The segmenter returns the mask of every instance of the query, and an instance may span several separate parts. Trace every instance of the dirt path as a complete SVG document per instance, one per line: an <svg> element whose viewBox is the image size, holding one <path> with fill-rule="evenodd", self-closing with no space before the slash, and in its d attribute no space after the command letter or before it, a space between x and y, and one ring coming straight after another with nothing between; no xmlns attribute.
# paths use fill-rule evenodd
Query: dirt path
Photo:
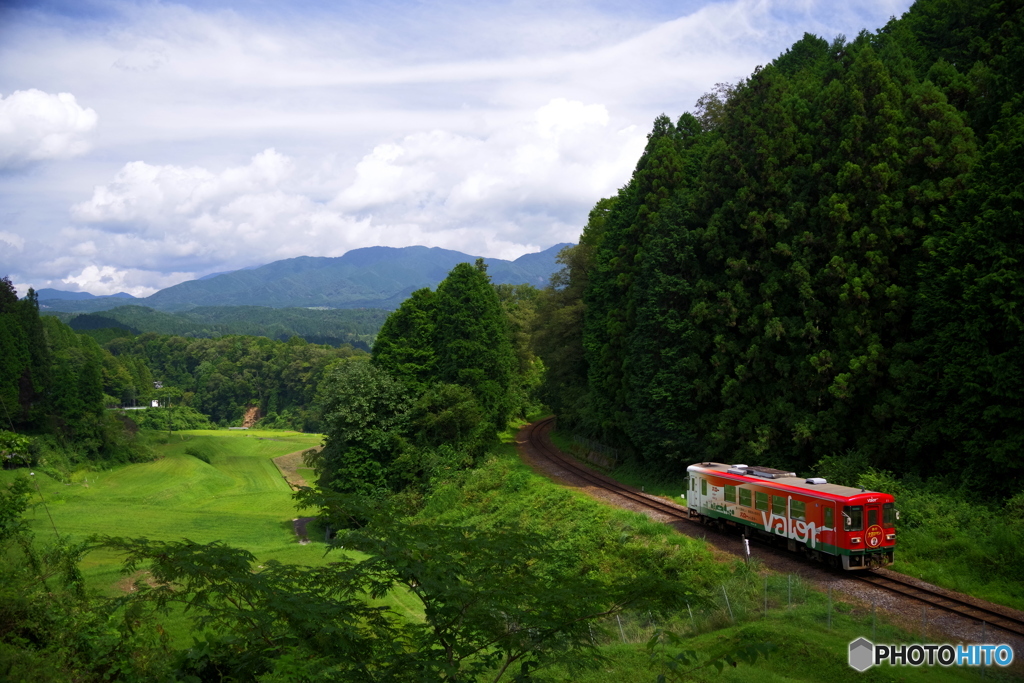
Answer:
<svg viewBox="0 0 1024 683"><path fill-rule="evenodd" d="M280 471L282 476L293 490L297 490L301 487L308 487L309 485L302 475L298 473L300 468L304 468L303 453L308 449L304 449L287 454L273 459L274 464ZM313 448L318 451L323 448L321 445Z"/></svg>
<svg viewBox="0 0 1024 683"><path fill-rule="evenodd" d="M310 517L302 517L293 519L293 524L296 536L299 538L299 543L303 545L310 543L307 532L307 526L310 522L314 521L318 518L314 516Z"/></svg>

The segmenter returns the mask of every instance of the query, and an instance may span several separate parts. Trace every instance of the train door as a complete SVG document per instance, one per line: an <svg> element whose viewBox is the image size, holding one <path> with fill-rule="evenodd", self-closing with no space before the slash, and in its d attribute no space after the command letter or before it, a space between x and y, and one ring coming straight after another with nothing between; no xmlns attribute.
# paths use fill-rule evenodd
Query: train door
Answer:
<svg viewBox="0 0 1024 683"><path fill-rule="evenodd" d="M866 549L871 550L880 548L883 544L884 534L882 527L882 506L877 503L870 503L864 506L866 519L864 539Z"/></svg>

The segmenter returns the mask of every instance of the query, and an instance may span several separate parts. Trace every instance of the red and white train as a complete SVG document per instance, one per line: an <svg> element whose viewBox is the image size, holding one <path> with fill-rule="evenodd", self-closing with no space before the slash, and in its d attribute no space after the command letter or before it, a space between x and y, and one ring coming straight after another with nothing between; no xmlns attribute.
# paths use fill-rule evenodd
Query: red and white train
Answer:
<svg viewBox="0 0 1024 683"><path fill-rule="evenodd" d="M687 499L690 516L706 523L737 527L746 536L759 536L776 541L784 541L791 551L802 551L812 558L848 570L876 568L892 563L896 537L895 522L898 516L892 495L826 483L825 479L796 477L795 473L760 467L714 463L701 463L688 466L689 481Z"/></svg>

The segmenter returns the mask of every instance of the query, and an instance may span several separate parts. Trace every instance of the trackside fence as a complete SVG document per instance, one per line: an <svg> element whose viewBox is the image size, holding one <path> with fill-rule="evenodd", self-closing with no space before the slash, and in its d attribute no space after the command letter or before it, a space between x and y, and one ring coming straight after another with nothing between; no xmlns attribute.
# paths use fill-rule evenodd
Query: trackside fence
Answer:
<svg viewBox="0 0 1024 683"><path fill-rule="evenodd" d="M852 605L841 600L846 597L832 585L827 585L824 590L812 586L795 574L765 574L749 571L732 577L726 582L713 587L707 587L681 610L665 615L647 611L627 611L601 621L591 632L597 645L621 643L644 644L659 630L669 630L681 636L694 636L762 621L791 622L804 628L811 627L830 632L839 631L885 642L901 642L909 629L919 643L938 636L927 628L927 614L923 613L920 623L900 633L897 629L881 621L875 605Z"/></svg>

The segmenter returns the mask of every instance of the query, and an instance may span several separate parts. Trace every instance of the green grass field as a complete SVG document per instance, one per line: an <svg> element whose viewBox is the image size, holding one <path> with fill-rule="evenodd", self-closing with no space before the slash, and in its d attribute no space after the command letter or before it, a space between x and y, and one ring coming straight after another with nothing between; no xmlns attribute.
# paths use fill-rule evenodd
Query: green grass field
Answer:
<svg viewBox="0 0 1024 683"><path fill-rule="evenodd" d="M36 472L40 494L35 495L26 517L39 541L53 538L53 529L42 502L44 498L58 533L78 541L93 534L166 540L190 539L201 544L218 540L251 551L261 560L269 559L302 564L321 564L325 547L319 543L299 545L291 523L295 517L313 512L296 510L289 487L274 464L272 458L320 444L321 436L283 431L196 431L175 433L167 443L154 446L161 456L157 461L118 467L107 471L77 471L67 485ZM82 565L88 586L107 594L116 592L115 584L121 579L119 558L112 553L97 551L87 555ZM187 447L209 455L210 464L185 453ZM21 470L0 472L2 483L25 472Z"/></svg>

